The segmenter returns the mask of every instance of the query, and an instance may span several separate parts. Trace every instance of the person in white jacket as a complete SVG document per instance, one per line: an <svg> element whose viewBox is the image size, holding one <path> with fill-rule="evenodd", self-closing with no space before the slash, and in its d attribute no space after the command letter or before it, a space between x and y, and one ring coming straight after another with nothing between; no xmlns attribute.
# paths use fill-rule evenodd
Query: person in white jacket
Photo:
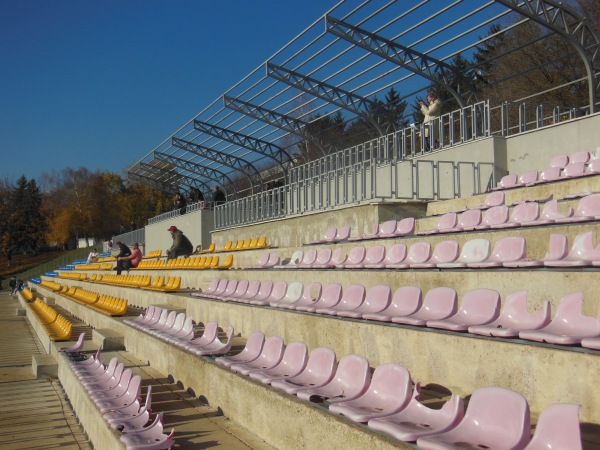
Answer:
<svg viewBox="0 0 600 450"><path fill-rule="evenodd" d="M431 151L431 142L435 143L437 136L437 130L439 126L439 118L441 114L442 102L434 91L430 91L427 95L428 106L422 100L419 103L421 111L424 115L424 151ZM430 127L432 136L430 140Z"/></svg>

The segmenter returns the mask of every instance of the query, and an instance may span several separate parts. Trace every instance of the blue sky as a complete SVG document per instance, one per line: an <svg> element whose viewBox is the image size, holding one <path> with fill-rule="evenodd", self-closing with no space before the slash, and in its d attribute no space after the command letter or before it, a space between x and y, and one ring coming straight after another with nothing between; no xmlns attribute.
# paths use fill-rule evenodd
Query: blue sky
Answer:
<svg viewBox="0 0 600 450"><path fill-rule="evenodd" d="M197 0L0 0L0 177L14 182L21 174L37 179L43 173L84 166L92 170L108 170L120 173L159 144L224 92L262 63L336 4L337 0L306 0L302 2L254 0L205 1Z"/></svg>

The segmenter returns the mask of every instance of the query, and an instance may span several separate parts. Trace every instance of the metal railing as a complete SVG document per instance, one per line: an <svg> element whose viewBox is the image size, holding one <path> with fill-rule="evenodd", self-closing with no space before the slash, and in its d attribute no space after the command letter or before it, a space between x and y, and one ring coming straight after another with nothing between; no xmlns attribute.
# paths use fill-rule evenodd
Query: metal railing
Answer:
<svg viewBox="0 0 600 450"><path fill-rule="evenodd" d="M149 225L163 221L172 219L181 215L181 209L179 208L161 214L157 216L153 217L148 220ZM185 209L185 213L187 213L205 209L210 209L212 206L211 202L200 201L192 204L187 205Z"/></svg>

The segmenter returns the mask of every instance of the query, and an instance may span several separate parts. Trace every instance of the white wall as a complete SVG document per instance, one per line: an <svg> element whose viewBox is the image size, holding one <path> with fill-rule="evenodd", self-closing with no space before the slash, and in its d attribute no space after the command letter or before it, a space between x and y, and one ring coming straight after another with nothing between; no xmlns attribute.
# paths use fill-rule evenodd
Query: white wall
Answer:
<svg viewBox="0 0 600 450"><path fill-rule="evenodd" d="M145 226L145 247L146 253L155 250L162 249L164 255L166 250L170 248L172 244L172 240L171 235L168 230L170 226L174 225L184 233L192 243L194 247L200 244L205 248L209 246L211 242L211 233L214 228L213 210L198 210L175 218L150 225Z"/></svg>

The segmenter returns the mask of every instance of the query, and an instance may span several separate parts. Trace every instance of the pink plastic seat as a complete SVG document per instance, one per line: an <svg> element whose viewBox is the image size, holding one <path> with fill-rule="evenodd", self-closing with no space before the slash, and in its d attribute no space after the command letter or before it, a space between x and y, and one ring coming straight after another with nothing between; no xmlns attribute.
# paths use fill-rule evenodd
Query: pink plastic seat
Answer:
<svg viewBox="0 0 600 450"><path fill-rule="evenodd" d="M395 237L396 235L397 230L398 226L398 222L395 220L389 220L381 224L379 231L378 237L381 238L388 238Z"/></svg>
<svg viewBox="0 0 600 450"><path fill-rule="evenodd" d="M574 163L585 163L589 161L590 157L590 153L587 151L580 151L574 153L569 156L569 164Z"/></svg>
<svg viewBox="0 0 600 450"><path fill-rule="evenodd" d="M274 284L272 281L268 280L260 283L259 289L256 295L250 298L239 299L239 302L252 304L257 305L268 305L271 301L275 301L270 299ZM278 298L281 299L282 297Z"/></svg>
<svg viewBox="0 0 600 450"><path fill-rule="evenodd" d="M272 285L269 296L263 299L262 294L263 290L261 290L261 294L250 300L249 303L255 305L270 305L270 303L280 301L284 298L287 290L287 282L283 281L278 281L274 283L270 281L265 282L261 283L261 287L264 285Z"/></svg>
<svg viewBox="0 0 600 450"><path fill-rule="evenodd" d="M559 260L544 261L544 266L551 267L576 267L589 266L593 265L593 261L600 260L600 247L594 247L592 230L580 234L575 237L573 244L567 256Z"/></svg>
<svg viewBox="0 0 600 450"><path fill-rule="evenodd" d="M435 267L439 264L454 262L459 256L459 245L457 241L453 240L446 240L440 242L436 245L430 258L425 263L414 263L410 264L410 268L416 269L429 268Z"/></svg>
<svg viewBox="0 0 600 450"><path fill-rule="evenodd" d="M103 365L99 359L102 351L102 347L100 347L89 357L83 360L79 361L75 361L71 362L71 369L75 372L89 368L100 366Z"/></svg>
<svg viewBox="0 0 600 450"><path fill-rule="evenodd" d="M367 249L363 261L355 264L346 262L348 263L343 264L344 269L345 268L351 269L364 268L368 266L372 267L376 265L381 264L385 257L385 246L381 245L376 245ZM352 256L352 250L350 254Z"/></svg>
<svg viewBox="0 0 600 450"><path fill-rule="evenodd" d="M324 234L322 239L318 239L313 241L310 241L309 244L315 244L322 243L333 242L336 236L337 231L337 227L329 227L331 228L327 228Z"/></svg>
<svg viewBox="0 0 600 450"><path fill-rule="evenodd" d="M520 186L519 185L519 177L515 174L508 174L501 178L501 180L497 183L497 187L492 189L495 190L508 189L516 187Z"/></svg>
<svg viewBox="0 0 600 450"><path fill-rule="evenodd" d="M281 360L277 365L272 368L250 372L248 376L265 384L270 384L273 380L282 379L298 375L306 366L308 358L308 348L304 342L292 342L286 346Z"/></svg>
<svg viewBox="0 0 600 450"><path fill-rule="evenodd" d="M571 403L560 403L547 406L540 414L535 431L534 436L524 450L558 450L562 449L575 450L583 450L579 419L579 411L580 405Z"/></svg>
<svg viewBox="0 0 600 450"><path fill-rule="evenodd" d="M549 165L549 167L558 168L564 168L569 162L569 156L564 154L560 154L551 158Z"/></svg>
<svg viewBox="0 0 600 450"><path fill-rule="evenodd" d="M364 301L362 302L360 306L352 310L344 311L338 311L336 315L343 317L358 318L362 318L364 314L375 313L385 310L391 302L391 288L387 285L380 284L372 286L367 290Z"/></svg>
<svg viewBox="0 0 600 450"><path fill-rule="evenodd" d="M363 303L365 296L365 286L358 284L352 284L344 289L341 300L332 307L318 308L314 312L321 314L338 315L339 312L353 310L357 308Z"/></svg>
<svg viewBox="0 0 600 450"><path fill-rule="evenodd" d="M332 253L332 249L328 248L323 248L318 251L314 261L308 265L301 264L299 268L325 268L334 267L331 263Z"/></svg>
<svg viewBox="0 0 600 450"><path fill-rule="evenodd" d="M364 268L384 268L388 265L398 264L405 260L407 252L406 245L404 244L398 243L393 245L388 249L386 250L386 254L385 258L381 263L377 264L366 264Z"/></svg>
<svg viewBox="0 0 600 450"><path fill-rule="evenodd" d="M124 363L117 363L112 370L108 370L107 376L100 374L90 377L79 377L84 388L89 392L96 392L113 389L119 384L125 370Z"/></svg>
<svg viewBox="0 0 600 450"><path fill-rule="evenodd" d="M202 292L198 293L197 292L197 296L201 297L210 298L217 298L226 290L229 279L220 279L217 286L212 292ZM192 293L192 294L196 294L196 293Z"/></svg>
<svg viewBox="0 0 600 450"><path fill-rule="evenodd" d="M520 176L519 177L519 185L525 185L530 184L538 180L539 174L537 170L531 170L524 173Z"/></svg>
<svg viewBox="0 0 600 450"><path fill-rule="evenodd" d="M550 322L550 303L547 301L543 302L542 308L538 311L534 313L530 313L527 306L527 290L523 290L514 292L507 296L497 319L485 325L473 325L468 327L468 332L474 334L498 337L518 337L519 332L523 331L540 329L545 326Z"/></svg>
<svg viewBox="0 0 600 450"><path fill-rule="evenodd" d="M271 383L272 387L283 391L289 394L295 394L301 390L306 389L310 389L324 386L332 380L336 371L337 365L335 352L331 349L326 347L320 347L315 349L311 352L306 366L300 374L283 380L276 380Z"/></svg>
<svg viewBox="0 0 600 450"><path fill-rule="evenodd" d="M145 311L145 312L134 319L125 319L123 322L131 326L136 327L140 324L144 323L146 321L150 321L155 312L156 308L155 306L149 306ZM218 279L214 279L211 284L218 284Z"/></svg>
<svg viewBox="0 0 600 450"><path fill-rule="evenodd" d="M341 227L337 228L335 237L333 241L334 242L338 242L345 241L349 239L351 234L351 226L349 225L344 225Z"/></svg>
<svg viewBox="0 0 600 450"><path fill-rule="evenodd" d="M416 286L402 286L395 291L388 307L380 312L370 313L364 313L362 317L368 320L374 320L386 322L391 322L393 317L400 316L407 316L413 314L418 311L422 304L422 293L420 288Z"/></svg>
<svg viewBox="0 0 600 450"><path fill-rule="evenodd" d="M369 386L366 392L357 398L338 402L330 405L329 410L334 413L341 414L356 422L365 422L378 417L388 416L404 409L410 401L412 384L410 373L404 366L397 364L382 364L375 369Z"/></svg>
<svg viewBox="0 0 600 450"><path fill-rule="evenodd" d="M310 249L305 252L304 253L302 260L300 262L297 267L300 268L309 268L316 261L317 255L317 250L315 249Z"/></svg>
<svg viewBox="0 0 600 450"><path fill-rule="evenodd" d="M339 303L342 297L342 288L341 284L336 283L332 283L327 285L323 288L322 292L318 299L312 304L308 305L300 305L295 308L298 310L308 312L315 312L319 308L329 308L333 307Z"/></svg>
<svg viewBox="0 0 600 450"><path fill-rule="evenodd" d="M449 228L444 229L439 231L441 233L456 232L471 231L476 227L481 224L482 218L482 213L480 209L468 209L460 214L457 219L456 226Z"/></svg>
<svg viewBox="0 0 600 450"><path fill-rule="evenodd" d="M280 258L278 254L276 253L270 253L269 256L269 260L264 268L269 269L275 267L280 264Z"/></svg>
<svg viewBox="0 0 600 450"><path fill-rule="evenodd" d="M220 297L221 300L226 301L235 301L240 298L244 296L248 289L250 281L246 279L238 281L235 291L228 295L224 295Z"/></svg>
<svg viewBox="0 0 600 450"><path fill-rule="evenodd" d="M138 398L131 404L127 406L113 409L103 414L104 418L112 428L117 429L115 428L123 429L123 431L133 431L142 429L149 421L149 416L151 411L152 399L152 385L149 384L146 395L146 399L143 406L140 403Z"/></svg>
<svg viewBox="0 0 600 450"><path fill-rule="evenodd" d="M265 340L260 356L252 361L243 363L234 363L229 369L247 376L251 371L268 369L276 366L281 361L285 348L284 340L278 336L271 336Z"/></svg>
<svg viewBox="0 0 600 450"><path fill-rule="evenodd" d="M429 290L425 296L421 307L415 313L404 316L396 316L392 317L392 322L397 323L420 326L425 326L428 320L438 320L445 319L455 314L457 310L457 294L454 289L447 287L438 287Z"/></svg>
<svg viewBox="0 0 600 450"><path fill-rule="evenodd" d="M414 217L408 217L401 219L398 223L396 232L396 236L406 236L413 235L415 230L415 226L416 222Z"/></svg>
<svg viewBox="0 0 600 450"><path fill-rule="evenodd" d="M83 332L79 335L78 339L75 344L74 344L70 346L62 347L58 349L59 352L72 353L78 353L82 351L84 344L85 332Z"/></svg>
<svg viewBox="0 0 600 450"><path fill-rule="evenodd" d="M453 211L459 213L469 209L480 209L484 210L497 206L504 205L505 201L505 195L503 191L494 191L487 194L484 200L480 205L472 207L464 207L460 209Z"/></svg>
<svg viewBox="0 0 600 450"><path fill-rule="evenodd" d="M107 381L115 375L115 371L118 364L118 357L112 357L109 363L106 367L104 371L90 375L86 374L85 372L76 374L82 384L82 385L97 384L103 383ZM123 369L124 371L124 364Z"/></svg>
<svg viewBox="0 0 600 450"><path fill-rule="evenodd" d="M229 367L236 363L246 363L255 360L261 353L265 338L264 334L260 332L253 332L248 338L245 346L240 353L232 356L217 357L215 360L216 363L226 367Z"/></svg>
<svg viewBox="0 0 600 450"><path fill-rule="evenodd" d="M165 337L165 340L168 342L178 344L176 343L190 341L194 336L195 332L194 331L194 325L193 318L190 316L185 318L185 321L181 329L177 332Z"/></svg>
<svg viewBox="0 0 600 450"><path fill-rule="evenodd" d="M468 263L483 262L490 256L490 243L487 239L479 238L467 241L462 247L460 256L453 262L449 263L443 263L437 264L437 268L455 268L466 267Z"/></svg>
<svg viewBox="0 0 600 450"><path fill-rule="evenodd" d="M514 207L508 221L504 223L494 225L492 228L501 229L506 228L510 228L529 225L535 225L537 220L539 219L539 203L535 202L525 202L519 204Z"/></svg>
<svg viewBox="0 0 600 450"><path fill-rule="evenodd" d="M575 211L570 207L566 215L559 212L558 209L558 199L554 199L546 202L540 215L539 219L532 223L534 225L540 225L554 223L558 219L562 220L571 217Z"/></svg>
<svg viewBox="0 0 600 450"><path fill-rule="evenodd" d="M437 320L428 320L426 323L427 327L443 329L455 331L465 331L471 326L488 324L498 318L500 309L500 296L498 292L491 289L479 288L467 292L463 297L459 310L453 315L445 319Z"/></svg>
<svg viewBox="0 0 600 450"><path fill-rule="evenodd" d="M529 407L526 400L522 395L507 389L496 387L485 387L477 390L472 394L464 417L456 427L446 432L431 436L419 437L416 445L423 450L445 450L463 448L468 449L520 450L529 442L530 430L530 416Z"/></svg>
<svg viewBox="0 0 600 450"><path fill-rule="evenodd" d="M166 330L172 327L176 319L177 315L177 311L171 311L166 314L163 322L163 315L161 315L160 321L156 324L145 328L145 332L146 331L151 334L154 334L158 332Z"/></svg>
<svg viewBox="0 0 600 450"><path fill-rule="evenodd" d="M226 288L221 294L217 295L213 294L213 298L220 300L225 300L230 297L232 297L235 292L237 288L238 283L242 281L247 282L247 280L238 280L232 279L227 282L227 284ZM247 285L246 283L246 287L247 289Z"/></svg>
<svg viewBox="0 0 600 450"><path fill-rule="evenodd" d="M366 251L365 247L361 246L356 246L351 249L346 260L342 263L336 265L336 268L346 268L356 266L362 264L366 256Z"/></svg>
<svg viewBox="0 0 600 450"><path fill-rule="evenodd" d="M485 268L502 267L504 262L512 262L526 259L526 243L525 238L518 236L509 236L500 239L496 242L489 258L482 262L468 263L467 266L471 268Z"/></svg>
<svg viewBox="0 0 600 450"><path fill-rule="evenodd" d="M116 408L129 406L137 400L141 393L141 376L137 375L132 377L124 393L113 398L109 398L102 401L95 401L96 405L102 414ZM114 391L118 391L116 387Z"/></svg>
<svg viewBox="0 0 600 450"><path fill-rule="evenodd" d="M245 291L243 294L236 298L232 298L232 301L245 303L251 301L258 293L260 289L261 285L261 280L253 280L249 282Z"/></svg>
<svg viewBox="0 0 600 450"><path fill-rule="evenodd" d="M379 223L375 222L372 226L372 231L356 237L351 237L347 240L352 241L367 240L372 239L376 239L380 236L378 236L379 232Z"/></svg>
<svg viewBox="0 0 600 450"><path fill-rule="evenodd" d="M535 182L527 184L529 185L527 186L555 181L561 178L562 174L562 167L548 167L541 172L538 178Z"/></svg>
<svg viewBox="0 0 600 450"><path fill-rule="evenodd" d="M600 159L594 159L587 163L585 170L585 175L592 175L599 174L600 172Z"/></svg>
<svg viewBox="0 0 600 450"><path fill-rule="evenodd" d="M456 227L457 223L457 217L458 217L456 212L450 212L441 216L436 224L435 228L431 230L426 230L419 233L419 234L426 235L439 233L452 228Z"/></svg>
<svg viewBox="0 0 600 450"><path fill-rule="evenodd" d="M420 384L416 383L414 389L412 398L406 408L395 414L379 418L369 420L368 424L369 428L386 433L401 441L414 442L420 437L437 434L447 431L455 427L462 419L464 415L464 403L461 397L457 395L452 395L450 399L442 405L441 409L432 409L419 402L420 390Z"/></svg>
<svg viewBox="0 0 600 450"><path fill-rule="evenodd" d="M218 337L211 342L205 345L201 346L197 346L189 351L193 353L198 356L202 356L223 354L227 353L231 349L233 341L234 328L231 326L229 326L226 335L225 340L221 341Z"/></svg>
<svg viewBox="0 0 600 450"><path fill-rule="evenodd" d="M508 222L509 218L509 210L508 206L504 205L500 205L489 208L485 213L481 224L475 227L476 230L482 230L492 228L495 226L503 224Z"/></svg>
<svg viewBox="0 0 600 450"><path fill-rule="evenodd" d="M419 241L412 244L411 245L408 250L406 259L402 263L396 264L390 264L386 265L386 268L393 269L405 269L409 268L414 264L419 264L427 262L432 256L431 244L427 241Z"/></svg>
<svg viewBox="0 0 600 450"><path fill-rule="evenodd" d="M301 282L295 281L288 284L285 296L281 299L276 301L270 302L270 306L274 307L278 307L281 305L289 304L293 303L297 301L301 298L303 291L303 286Z"/></svg>
<svg viewBox="0 0 600 450"><path fill-rule="evenodd" d="M303 400L319 402L325 400L332 404L342 401L355 399L363 394L367 389L370 383L371 376L369 363L367 359L358 355L347 355L341 359L335 372L335 376L327 383L321 387L304 389L297 392L297 397Z"/></svg>
<svg viewBox="0 0 600 450"><path fill-rule="evenodd" d="M152 424L140 431L123 434L120 439L125 445L127 450L153 450L170 449L175 443L173 438L174 434L174 428L169 435L163 434L162 413L160 413Z"/></svg>
<svg viewBox="0 0 600 450"><path fill-rule="evenodd" d="M537 330L527 331L521 331L518 336L522 339L561 345L569 345L580 344L583 338L597 337L600 336L600 322L597 318L586 316L582 314L583 295L582 292L579 292L567 295L560 300L555 316L548 325Z"/></svg>
<svg viewBox="0 0 600 450"><path fill-rule="evenodd" d="M322 290L322 285L316 281L312 283L308 283L304 288L301 296L295 302L291 303L278 303L277 307L285 309L296 309L297 306L301 306L310 305L314 304L321 294Z"/></svg>
<svg viewBox="0 0 600 450"><path fill-rule="evenodd" d="M202 347L207 345L214 341L217 337L218 333L218 324L215 320L207 323L205 327L201 336L181 344L183 348L190 351L197 347Z"/></svg>
<svg viewBox="0 0 600 450"><path fill-rule="evenodd" d="M254 269L258 269L265 268L269 262L270 254L269 252L262 254L256 264L253 265L248 268Z"/></svg>
<svg viewBox="0 0 600 450"><path fill-rule="evenodd" d="M209 285L206 290L202 291L206 294L209 294L215 291L216 290L220 280L219 278L214 278Z"/></svg>
<svg viewBox="0 0 600 450"><path fill-rule="evenodd" d="M596 193L585 196L580 199L573 216L562 219L556 219L555 223L569 223L589 221L600 219L600 193Z"/></svg>
<svg viewBox="0 0 600 450"><path fill-rule="evenodd" d="M544 257L540 260L531 260L525 259L503 263L504 267L520 268L527 267L536 267L543 266L546 261L553 261L560 260L566 257L569 250L567 236L563 234L554 233L550 235L549 242L549 248Z"/></svg>
<svg viewBox="0 0 600 450"><path fill-rule="evenodd" d="M102 390L98 390L90 391L88 388L88 393L96 405L100 403L114 400L125 394L130 383L133 377L132 370L128 368L124 370L116 386L112 386L108 389Z"/></svg>
<svg viewBox="0 0 600 450"><path fill-rule="evenodd" d="M155 331L151 333L162 339L166 339L168 337L181 331L185 323L186 318L186 314L182 312L182 313L177 314L175 320L170 328L160 331Z"/></svg>

